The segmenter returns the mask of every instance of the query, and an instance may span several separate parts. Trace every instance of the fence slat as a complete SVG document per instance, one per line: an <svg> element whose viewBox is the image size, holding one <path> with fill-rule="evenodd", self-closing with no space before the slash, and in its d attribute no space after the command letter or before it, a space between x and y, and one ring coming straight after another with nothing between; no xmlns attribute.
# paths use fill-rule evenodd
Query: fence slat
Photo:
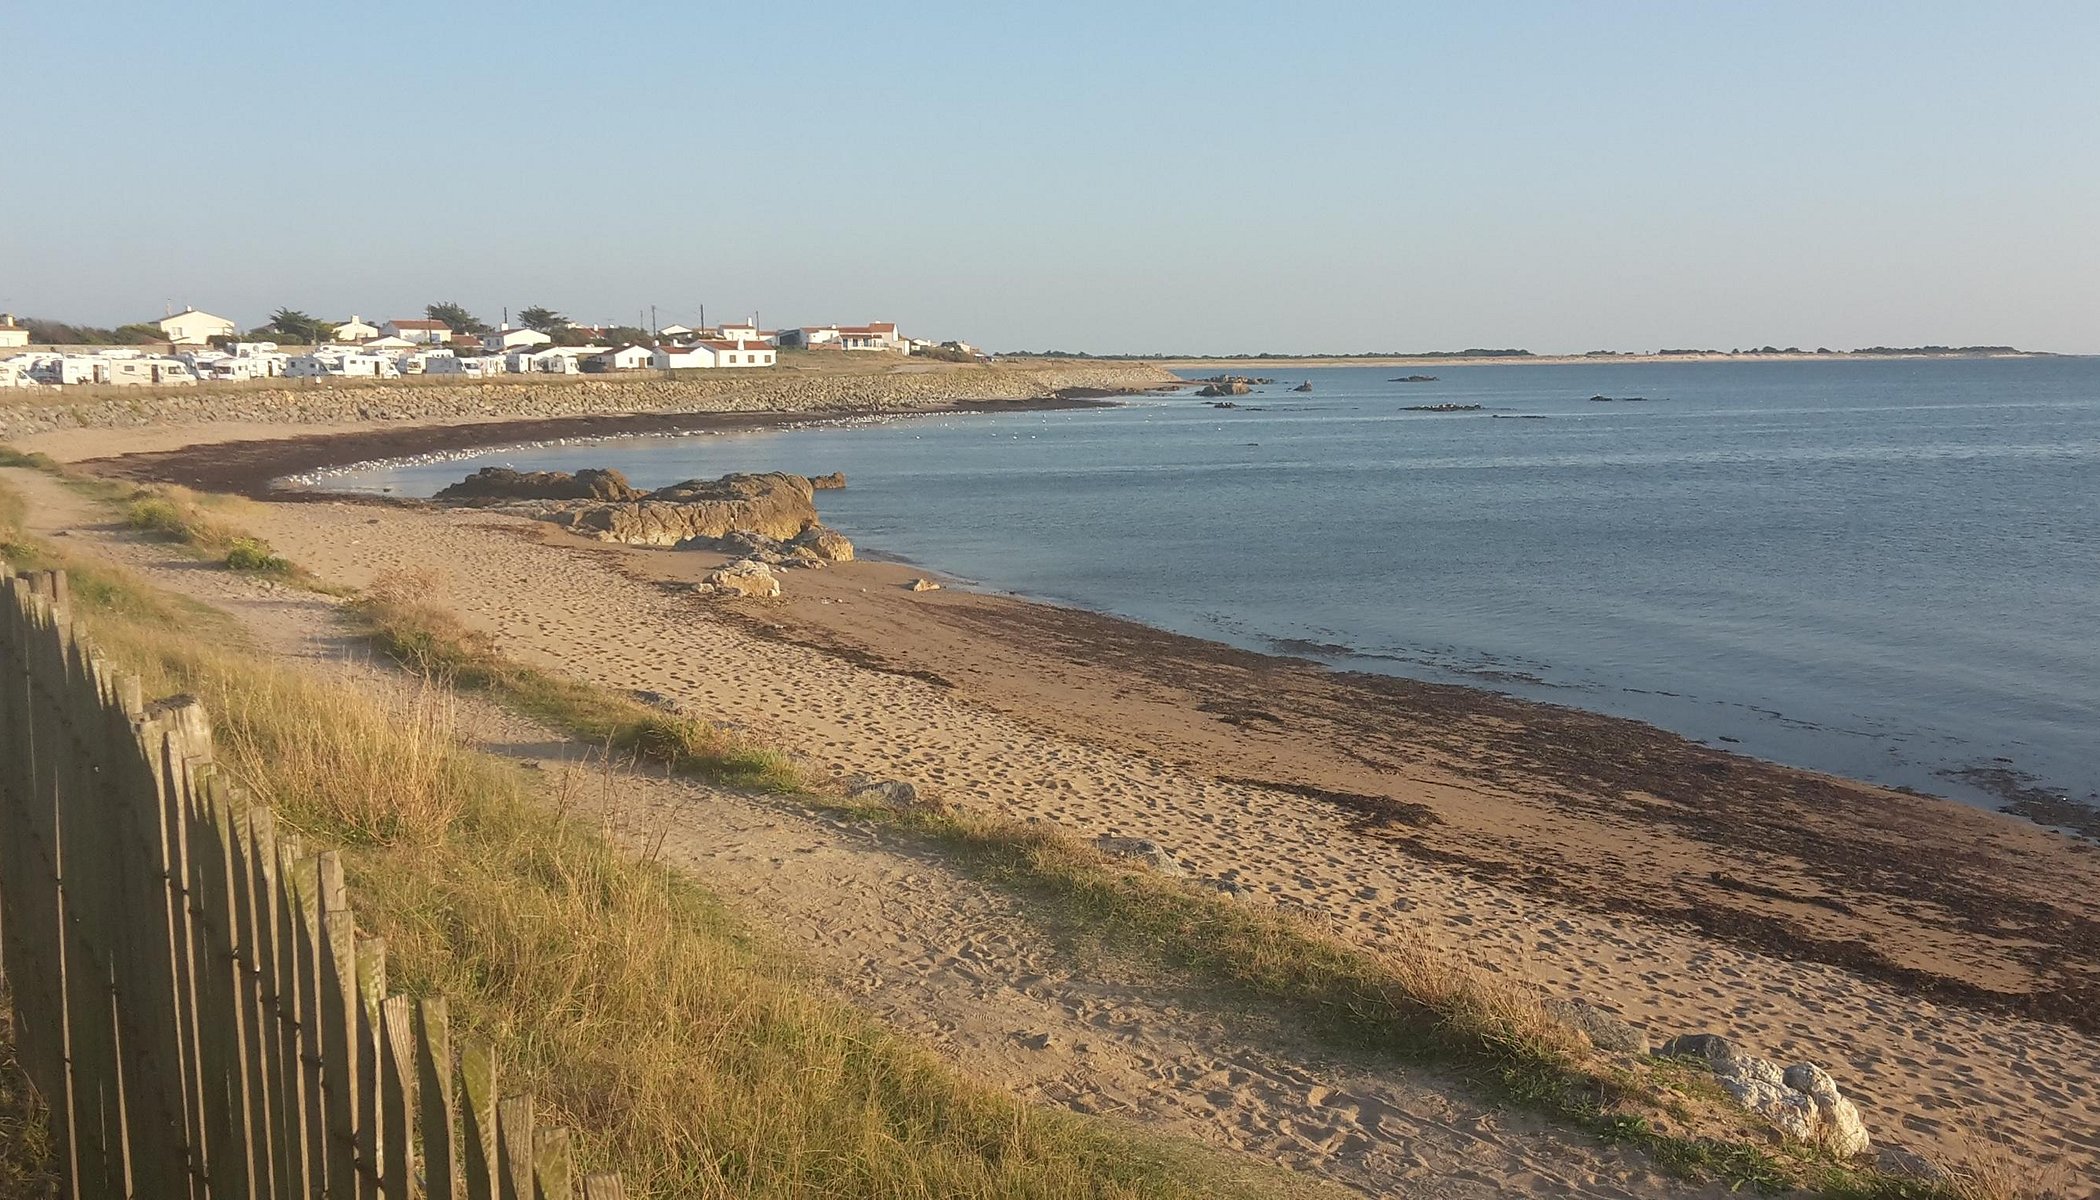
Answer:
<svg viewBox="0 0 2100 1200"><path fill-rule="evenodd" d="M385 1126L384 1106L380 1102L381 1089L382 1019L381 1009L386 993L386 944L383 938L359 938L357 944L357 1046L359 1078L364 1082L359 1099L359 1172L357 1195L363 1200L379 1197L384 1148L391 1135Z"/></svg>
<svg viewBox="0 0 2100 1200"><path fill-rule="evenodd" d="M499 1195L502 1200L534 1200L534 1188L531 1169L535 1119L534 1100L530 1093L498 1101L498 1141Z"/></svg>
<svg viewBox="0 0 2100 1200"><path fill-rule="evenodd" d="M536 1200L572 1200L573 1185L570 1131L564 1128L543 1128L535 1131L533 1142L533 1175Z"/></svg>
<svg viewBox="0 0 2100 1200"><path fill-rule="evenodd" d="M383 1152L382 1193L388 1200L409 1200L414 1160L414 1146L411 1124L414 1118L417 1075L415 1059L413 1003L406 995L389 996L382 1005L382 1029L384 1049L381 1058L381 1097L388 1140Z"/></svg>
<svg viewBox="0 0 2100 1200"><path fill-rule="evenodd" d="M319 1014L328 1114L325 1182L331 1197L351 1198L357 1194L359 1070L357 1036L357 954L355 918L350 910L340 855L333 851L320 855L317 862L321 933L321 984Z"/></svg>
<svg viewBox="0 0 2100 1200"><path fill-rule="evenodd" d="M424 1166L424 1192L432 1200L456 1200L454 1153L456 1130L449 1013L443 997L426 997L418 1002L416 1060L420 1116L419 1125Z"/></svg>
<svg viewBox="0 0 2100 1200"><path fill-rule="evenodd" d="M496 1200L501 1194L498 1139L497 1073L494 1055L487 1044L478 1040L463 1041L460 1052L461 1106L462 1135L461 1152L466 1200Z"/></svg>
<svg viewBox="0 0 2100 1200"><path fill-rule="evenodd" d="M625 1200L617 1175L576 1176L570 1132L539 1125L532 1096L499 1097L496 1058L487 1042L464 1038L455 1053L451 1015L443 997L387 997L386 943L358 932L338 854L302 855L300 841L214 768L209 716L193 697L144 704L140 681L106 661L70 619L70 584L61 572L18 573L0 563L0 968L8 979L23 1071L50 1107L49 1130L64 1194L74 1200L306 1200L310 1197L558 1200Z"/></svg>
<svg viewBox="0 0 2100 1200"><path fill-rule="evenodd" d="M325 1189L328 1119L326 1111L322 1032L320 1018L320 908L317 858L300 856L287 873L295 973L294 986L299 1022L302 1116L309 1188L316 1195Z"/></svg>

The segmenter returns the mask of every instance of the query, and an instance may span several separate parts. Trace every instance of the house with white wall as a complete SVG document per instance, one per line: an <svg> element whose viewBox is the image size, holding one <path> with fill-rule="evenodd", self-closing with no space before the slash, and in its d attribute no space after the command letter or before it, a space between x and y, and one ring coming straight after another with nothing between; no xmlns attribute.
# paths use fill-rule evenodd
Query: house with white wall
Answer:
<svg viewBox="0 0 2100 1200"><path fill-rule="evenodd" d="M388 321L381 329L386 336L398 337L420 345L443 345L452 341L452 331L444 322L430 319L408 318L398 318Z"/></svg>
<svg viewBox="0 0 2100 1200"><path fill-rule="evenodd" d="M529 328L513 328L506 326L482 337L482 348L491 353L503 353L513 350L549 345L553 339L545 333Z"/></svg>
<svg viewBox="0 0 2100 1200"><path fill-rule="evenodd" d="M0 313L0 349L26 347L29 343L29 330L18 325L11 313Z"/></svg>
<svg viewBox="0 0 2100 1200"><path fill-rule="evenodd" d="M162 318L155 323L170 343L180 345L203 345L212 337L232 337L237 331L235 323L228 319L186 307L183 312Z"/></svg>
<svg viewBox="0 0 2100 1200"><path fill-rule="evenodd" d="M652 357L651 366L664 370L770 367L777 364L777 350L773 347L760 342L742 341L705 340L682 346L659 346Z"/></svg>
<svg viewBox="0 0 2100 1200"><path fill-rule="evenodd" d="M363 343L380 336L381 330L376 326L362 321L361 316L353 315L347 321L332 328L332 340L338 343Z"/></svg>
<svg viewBox="0 0 2100 1200"><path fill-rule="evenodd" d="M593 373L645 369L653 365L654 351L649 347L638 345L629 345L600 353L585 360L582 364L585 370Z"/></svg>

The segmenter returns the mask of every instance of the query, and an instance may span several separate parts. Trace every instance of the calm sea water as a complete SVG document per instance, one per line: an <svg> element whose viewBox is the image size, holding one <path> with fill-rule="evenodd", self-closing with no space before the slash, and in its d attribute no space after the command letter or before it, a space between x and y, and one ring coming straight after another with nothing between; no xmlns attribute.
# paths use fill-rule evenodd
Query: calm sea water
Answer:
<svg viewBox="0 0 2100 1200"><path fill-rule="evenodd" d="M1338 666L1460 682L1631 716L1771 759L1981 800L1946 771L2008 767L2079 800L2100 798L2100 359L2035 360L1531 365L1302 369L1221 411L1194 397L1144 398L1114 409L908 419L873 425L550 447L354 472L330 485L425 495L482 464L551 468L616 465L643 486L737 470L846 471L851 487L819 497L826 518L869 551L917 561L988 587L1075 604L1245 646L1306 654ZM1402 410L1432 403L1482 404L1483 411L1442 415ZM1441 376L1435 383L1389 382L1415 372Z"/></svg>

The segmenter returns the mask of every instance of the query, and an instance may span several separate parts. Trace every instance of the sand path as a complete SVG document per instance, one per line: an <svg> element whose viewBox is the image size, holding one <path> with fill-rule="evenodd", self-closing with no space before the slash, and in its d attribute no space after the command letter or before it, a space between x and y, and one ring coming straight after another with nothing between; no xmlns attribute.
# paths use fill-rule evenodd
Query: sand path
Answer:
<svg viewBox="0 0 2100 1200"><path fill-rule="evenodd" d="M779 738L836 772L871 771L909 779L961 805L1051 820L1079 834L1122 833L1162 839L1194 873L1228 879L1327 914L1343 933L1373 944L1425 934L1481 966L1612 1006L1656 1035L1717 1028L1774 1058L1825 1063L1857 1097L1878 1140L1936 1154L1964 1154L1986 1133L2020 1157L2100 1177L2100 1043L2057 1026L1934 1004L1833 967L1779 960L1708 940L1683 927L1585 912L1407 857L1357 835L1337 810L1287 793L1188 775L1157 756L1054 734L1024 720L960 702L946 690L804 648L759 640L713 618L703 605L627 577L606 554L542 543L543 527L487 514L303 504L271 506L262 521L273 543L326 577L359 586L390 570L423 572L449 603L516 657L616 687L653 689Z"/></svg>
<svg viewBox="0 0 2100 1200"><path fill-rule="evenodd" d="M1136 964L1075 960L1010 896L965 877L906 835L784 802L621 770L606 771L581 747L487 703L462 702L462 730L483 748L565 778L560 788L631 848L691 870L832 987L891 1028L922 1039L974 1077L1044 1104L1107 1115L1281 1164L1369 1195L1654 1197L1722 1194L1670 1180L1637 1157L1561 1133L1526 1115L1487 1111L1435 1078L1374 1069L1324 1053L1258 1013L1222 1009L1147 976ZM230 612L262 650L359 687L398 689L400 678L375 667L342 637L331 600L199 563L114 525L105 510L36 473L0 469L0 477L32 498L31 531L142 571L153 583Z"/></svg>

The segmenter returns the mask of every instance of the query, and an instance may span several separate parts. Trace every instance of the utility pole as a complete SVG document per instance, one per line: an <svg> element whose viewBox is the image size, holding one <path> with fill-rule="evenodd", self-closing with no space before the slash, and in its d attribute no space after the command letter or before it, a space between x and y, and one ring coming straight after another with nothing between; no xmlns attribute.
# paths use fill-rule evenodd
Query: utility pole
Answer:
<svg viewBox="0 0 2100 1200"><path fill-rule="evenodd" d="M661 328L658 324L657 307L652 304L649 311L652 333Z"/></svg>

